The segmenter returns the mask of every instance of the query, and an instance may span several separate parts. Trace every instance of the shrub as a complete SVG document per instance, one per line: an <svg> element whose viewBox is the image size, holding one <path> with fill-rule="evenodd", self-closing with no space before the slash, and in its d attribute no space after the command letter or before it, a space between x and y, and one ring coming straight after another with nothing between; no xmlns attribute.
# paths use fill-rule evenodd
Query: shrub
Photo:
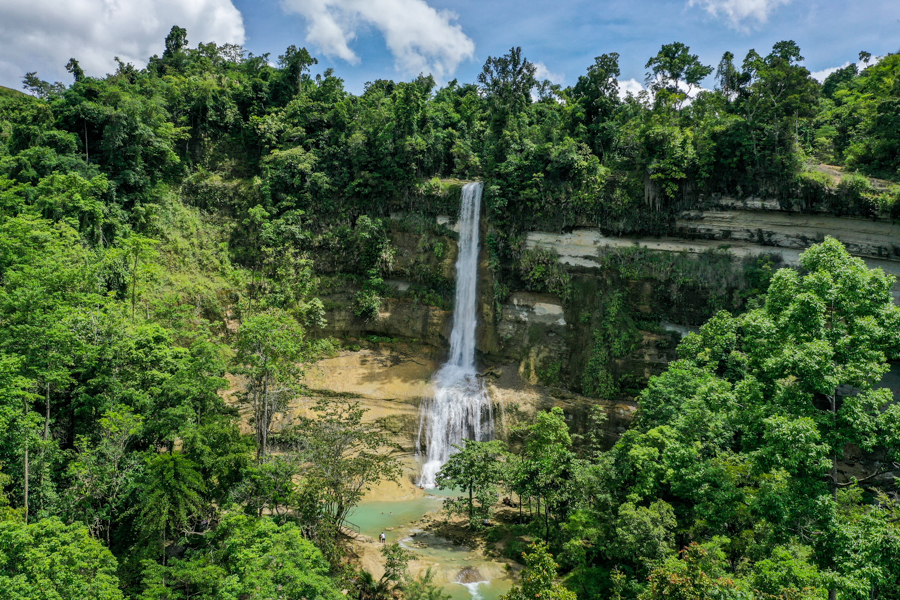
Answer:
<svg viewBox="0 0 900 600"><path fill-rule="evenodd" d="M564 300L569 299L571 292L571 278L565 268L559 261L559 255L555 250L538 247L524 252L519 262L519 272L528 289L532 291L556 294Z"/></svg>

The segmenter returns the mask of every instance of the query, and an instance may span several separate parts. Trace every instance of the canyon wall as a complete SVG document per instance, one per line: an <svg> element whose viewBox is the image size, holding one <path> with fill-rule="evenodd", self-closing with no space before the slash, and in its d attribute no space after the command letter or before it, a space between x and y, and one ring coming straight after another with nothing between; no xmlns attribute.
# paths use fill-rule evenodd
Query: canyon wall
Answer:
<svg viewBox="0 0 900 600"><path fill-rule="evenodd" d="M720 204L712 211L684 211L667 237L613 237L591 227L561 233L534 231L525 236L526 249L551 249L570 277L569 297L513 288L501 298L496 293L488 252L483 246L480 261L480 320L478 334L479 363L506 426L529 418L533 411L555 405L563 406L576 431L585 425L589 406L600 403L609 414L604 431L611 442L626 428L636 407L634 399L652 375L662 372L673 357L679 339L721 309L742 311L763 280L777 268L798 266L800 252L831 234L870 266L900 277L900 226L889 222L781 212L762 201L753 206ZM389 234L395 252L393 268L385 282L378 316L364 321L354 315L354 298L360 287L352 282L333 288L325 300L327 325L320 333L342 339L345 349L337 362L320 365L318 389L341 390L342 373L335 365L367 359L355 367L360 373L371 368L372 387L355 391L383 416L388 414L384 402L398 404L394 426L406 451L412 452L417 430L416 411L431 374L444 357L452 324L452 305L439 297L422 293L423 283L435 289L451 288L456 251L452 218L439 218L435 227L411 232L397 215ZM392 367L418 360L416 356L428 357L417 370L416 392L397 396L392 391L407 375L393 375ZM896 364L885 382L900 398L900 369ZM491 225L485 219L482 226L484 239ZM893 290L900 305L900 283Z"/></svg>

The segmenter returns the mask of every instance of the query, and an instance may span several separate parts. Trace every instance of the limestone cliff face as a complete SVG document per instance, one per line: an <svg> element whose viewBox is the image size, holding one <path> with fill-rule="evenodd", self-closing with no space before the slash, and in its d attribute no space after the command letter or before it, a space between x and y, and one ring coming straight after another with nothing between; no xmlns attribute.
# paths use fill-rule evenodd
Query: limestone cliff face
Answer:
<svg viewBox="0 0 900 600"><path fill-rule="evenodd" d="M487 382L502 417L512 422L539 408L562 405L575 425L585 421L586 406L603 403L610 416L605 432L611 439L626 426L635 407L634 398L650 377L663 371L672 359L679 339L721 309L742 311L761 271L797 265L802 250L832 234L870 266L900 276L900 226L888 222L778 212L761 201L754 211L741 206L684 212L668 237L610 237L597 229L583 228L564 233L528 232L527 247L553 249L571 276L572 294L565 300L553 295L515 288L498 305L486 248L479 258L480 312L477 347ZM415 344L432 362L417 376L427 382L449 346L456 253L452 219L442 218L437 223L415 229L398 225L390 231L396 257L376 319L363 320L354 315L354 297L359 288L349 284L325 297L327 325L321 333L347 340L348 344L376 336ZM380 387L368 396L378 411L385 412L384 402L403 404L397 426L405 448L410 451L418 400L393 398ZM343 375L332 367L324 387L331 388ZM357 367L362 371L375 368L372 362ZM900 283L893 292L900 304ZM400 362L413 360L408 352Z"/></svg>

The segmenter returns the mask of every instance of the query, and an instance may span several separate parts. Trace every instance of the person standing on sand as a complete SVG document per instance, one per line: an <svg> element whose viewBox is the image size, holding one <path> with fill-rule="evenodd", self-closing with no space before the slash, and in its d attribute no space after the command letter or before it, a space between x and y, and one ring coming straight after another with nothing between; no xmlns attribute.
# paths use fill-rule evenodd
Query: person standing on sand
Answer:
<svg viewBox="0 0 900 600"><path fill-rule="evenodd" d="M380 541L380 543L384 544L386 540L386 537L384 532L382 532L379 537Z"/></svg>

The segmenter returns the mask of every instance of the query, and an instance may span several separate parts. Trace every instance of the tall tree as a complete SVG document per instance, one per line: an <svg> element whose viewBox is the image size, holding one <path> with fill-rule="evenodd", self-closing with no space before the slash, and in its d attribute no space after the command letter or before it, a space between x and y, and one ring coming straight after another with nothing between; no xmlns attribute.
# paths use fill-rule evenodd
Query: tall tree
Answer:
<svg viewBox="0 0 900 600"><path fill-rule="evenodd" d="M176 535L183 535L192 522L197 519L205 505L203 495L205 484L196 469L196 465L177 452L159 454L148 461L147 472L140 505L140 517L139 526L146 540L158 542L160 550L164 551L166 540Z"/></svg>
<svg viewBox="0 0 900 600"><path fill-rule="evenodd" d="M713 71L712 67L701 63L697 54L690 54L690 48L682 43L674 42L662 46L656 56L650 58L644 67L651 70L647 72L645 81L649 88L656 92L658 99L667 98L672 98L676 107L680 107L686 99L690 97L691 91L701 83Z"/></svg>
<svg viewBox="0 0 900 600"><path fill-rule="evenodd" d="M522 553L525 566L520 575L520 586L515 586L506 594L501 596L501 600L576 600L576 594L570 590L556 582L558 566L555 562L547 544L540 542L533 542L529 548L529 552Z"/></svg>
<svg viewBox="0 0 900 600"><path fill-rule="evenodd" d="M565 519L568 512L567 508L573 492L578 461L571 449L572 441L562 411L559 407L554 407L550 412L538 412L535 423L520 430L525 437L521 457L516 469L514 488L520 497L532 497L538 500L539 514L544 523L544 539L549 542L551 535L551 523Z"/></svg>
<svg viewBox="0 0 900 600"><path fill-rule="evenodd" d="M309 345L305 343L303 328L287 313L277 309L271 309L265 312L250 316L240 326L235 343L237 372L246 377L246 387L242 396L243 402L251 407L257 444L257 460L262 462L268 451L268 441L274 418L287 408L288 403L301 389L302 362L310 357Z"/></svg>
<svg viewBox="0 0 900 600"><path fill-rule="evenodd" d="M108 549L89 535L87 529L82 524L65 524L55 517L28 524L16 521L0 521L0 580L0 586L9 600L56 600L62 598L90 598L98 600L120 600L124 599L116 573L118 563Z"/></svg>
<svg viewBox="0 0 900 600"><path fill-rule="evenodd" d="M583 122L589 133L589 144L596 154L602 158L611 151L614 143L617 125L614 120L615 112L619 105L619 87L617 78L620 74L617 52L596 56L594 64L587 68L587 75L581 75L571 92L572 98L576 100L582 112L577 118Z"/></svg>
<svg viewBox="0 0 900 600"><path fill-rule="evenodd" d="M134 440L143 422L142 417L134 414L124 406L117 406L106 413L100 420L99 442L95 443L83 435L76 444L77 456L68 466L68 473L73 481L69 491L71 502L69 513L87 526L93 537L104 540L109 547L113 529L123 507L123 498L129 490L140 467L138 454L128 452L129 443Z"/></svg>
<svg viewBox="0 0 900 600"><path fill-rule="evenodd" d="M521 47L513 47L506 55L499 57L488 57L478 78L478 82L482 93L489 101L495 113L503 120L507 114L516 114L524 110L531 101L531 92L538 82L535 77L536 66L523 57Z"/></svg>
<svg viewBox="0 0 900 600"><path fill-rule="evenodd" d="M318 514L325 514L334 527L340 528L350 511L376 483L384 479L395 480L401 474L400 465L393 453L389 436L378 426L364 421L365 409L361 407L359 401L323 398L318 400L314 406L315 417L302 419L289 435L293 436L307 484L306 493L312 495L320 506Z"/></svg>
<svg viewBox="0 0 900 600"><path fill-rule="evenodd" d="M442 467L436 481L440 489L458 489L467 494L457 499L447 499L444 503L444 510L452 514L468 515L470 528L478 528L481 521L490 517L492 507L497 499L497 488L503 473L503 460L506 446L499 440L482 442L463 439L463 447L454 446L458 451L453 453Z"/></svg>

